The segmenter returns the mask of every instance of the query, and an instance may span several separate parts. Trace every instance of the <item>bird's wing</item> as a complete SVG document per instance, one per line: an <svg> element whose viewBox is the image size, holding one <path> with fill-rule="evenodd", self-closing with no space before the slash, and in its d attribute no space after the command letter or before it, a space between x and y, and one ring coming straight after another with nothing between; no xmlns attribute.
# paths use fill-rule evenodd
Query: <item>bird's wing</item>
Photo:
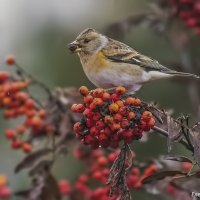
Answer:
<svg viewBox="0 0 200 200"><path fill-rule="evenodd" d="M102 49L102 53L105 54L103 55L113 62L118 62L131 64L139 66L148 72L151 71L158 71L168 73L176 72L167 68L162 65L157 61L141 54L139 53L133 49L122 43L114 40L110 40L110 43L106 48Z"/></svg>

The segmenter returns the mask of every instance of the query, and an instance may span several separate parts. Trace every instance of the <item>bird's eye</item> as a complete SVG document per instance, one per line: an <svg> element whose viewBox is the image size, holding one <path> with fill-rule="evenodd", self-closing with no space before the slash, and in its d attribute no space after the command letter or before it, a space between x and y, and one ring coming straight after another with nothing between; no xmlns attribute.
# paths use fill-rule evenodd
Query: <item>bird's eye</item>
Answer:
<svg viewBox="0 0 200 200"><path fill-rule="evenodd" d="M86 37L83 41L85 45L86 44L89 43L91 40L87 38Z"/></svg>

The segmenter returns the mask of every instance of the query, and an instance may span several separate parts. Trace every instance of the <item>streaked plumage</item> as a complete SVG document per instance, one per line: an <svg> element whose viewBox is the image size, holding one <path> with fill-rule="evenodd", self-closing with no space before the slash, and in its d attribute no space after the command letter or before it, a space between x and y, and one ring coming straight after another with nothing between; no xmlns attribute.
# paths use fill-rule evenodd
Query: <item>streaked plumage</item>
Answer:
<svg viewBox="0 0 200 200"><path fill-rule="evenodd" d="M107 37L99 33L93 29L87 29L79 34L75 41L69 44L69 49L73 52L77 53L80 58L84 71L90 81L98 87L108 88L120 85L124 86L132 92L139 90L142 85L147 82L158 79L167 78L175 76L192 76L196 78L200 78L197 76L192 74L180 72L175 71L165 67L155 60L141 54L136 51L132 48L120 42Z"/></svg>

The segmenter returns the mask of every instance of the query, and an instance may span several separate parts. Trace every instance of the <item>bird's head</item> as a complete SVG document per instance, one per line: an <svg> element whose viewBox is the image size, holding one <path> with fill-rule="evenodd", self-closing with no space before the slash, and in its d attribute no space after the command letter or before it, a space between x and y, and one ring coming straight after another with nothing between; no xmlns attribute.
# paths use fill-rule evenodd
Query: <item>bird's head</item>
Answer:
<svg viewBox="0 0 200 200"><path fill-rule="evenodd" d="M93 54L102 49L107 43L108 42L108 38L105 36L99 33L95 30L90 28L87 28L79 34L77 38L73 42L68 45L69 50L74 53L80 53L82 52L86 54Z"/></svg>

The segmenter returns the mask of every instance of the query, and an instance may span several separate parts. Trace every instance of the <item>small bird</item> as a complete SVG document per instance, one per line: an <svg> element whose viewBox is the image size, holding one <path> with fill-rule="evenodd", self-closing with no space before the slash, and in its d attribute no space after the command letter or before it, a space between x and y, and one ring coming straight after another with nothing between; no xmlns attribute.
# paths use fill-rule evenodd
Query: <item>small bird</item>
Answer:
<svg viewBox="0 0 200 200"><path fill-rule="evenodd" d="M141 54L130 47L120 42L110 38L102 34L91 28L87 28L79 34L77 38L73 42L68 45L69 50L74 53L77 53L80 59L83 69L85 73L88 78L95 86L105 88L112 88L118 86L122 86L126 87L129 92L134 93L140 89L143 84L154 80L173 77L176 76L188 76L196 78L200 78L199 76L193 74L180 72L170 69L161 65L158 61L146 56Z"/></svg>

